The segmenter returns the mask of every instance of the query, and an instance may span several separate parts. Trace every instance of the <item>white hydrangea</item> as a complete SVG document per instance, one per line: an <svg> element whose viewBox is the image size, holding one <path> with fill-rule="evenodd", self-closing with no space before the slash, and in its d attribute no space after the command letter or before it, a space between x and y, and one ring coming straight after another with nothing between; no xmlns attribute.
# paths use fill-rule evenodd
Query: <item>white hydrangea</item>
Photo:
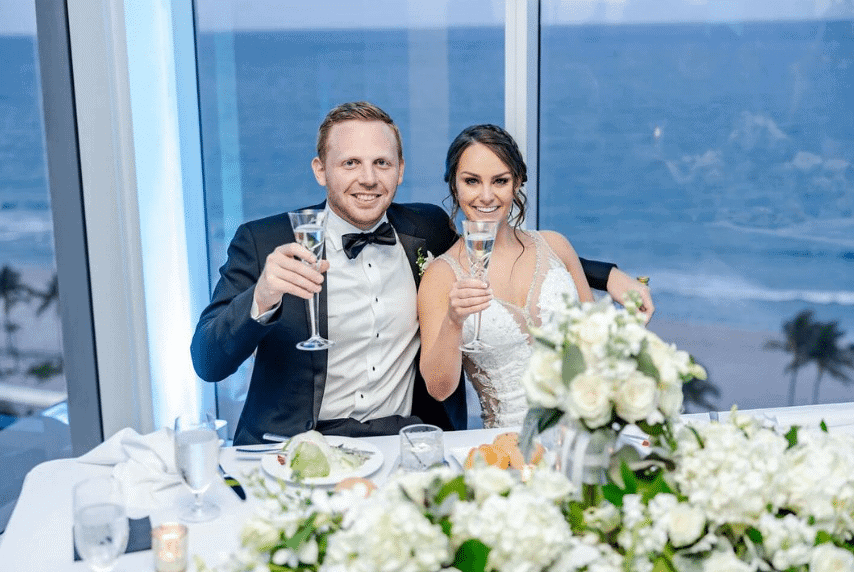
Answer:
<svg viewBox="0 0 854 572"><path fill-rule="evenodd" d="M475 497L475 502L481 503L493 496L507 494L514 486L517 482L511 473L494 466L489 465L481 467L474 468L465 472L465 482L473 489Z"/></svg>
<svg viewBox="0 0 854 572"><path fill-rule="evenodd" d="M450 519L452 525L451 534L452 542L455 549L470 539L477 539L491 547L488 557L487 568L503 572L534 572L542 570L556 560L564 551L572 535L563 515L553 503L526 488L515 489L509 496L492 495L480 505L473 503L455 503Z"/></svg>
<svg viewBox="0 0 854 572"><path fill-rule="evenodd" d="M342 529L330 535L325 560L320 570L345 572L435 572L451 561L453 556L449 540L439 525L433 525L412 502L400 502L378 496L372 502L360 504L347 513Z"/></svg>
<svg viewBox="0 0 854 572"><path fill-rule="evenodd" d="M596 535L590 534L570 537L568 545L557 561L548 571L553 572L623 572L623 557L609 545L602 543Z"/></svg>
<svg viewBox="0 0 854 572"><path fill-rule="evenodd" d="M703 563L703 572L755 572L757 568L740 560L731 550L721 551L712 553Z"/></svg>
<svg viewBox="0 0 854 572"><path fill-rule="evenodd" d="M773 566L778 570L785 570L805 564L810 560L817 530L804 520L792 514L788 514L781 518L777 518L770 514L763 514L756 526L762 535L764 549Z"/></svg>
<svg viewBox="0 0 854 572"><path fill-rule="evenodd" d="M814 549L809 566L809 572L854 572L854 554L848 551L828 543L820 545Z"/></svg>
<svg viewBox="0 0 854 572"><path fill-rule="evenodd" d="M704 444L703 449L699 446L693 433L684 428L679 434L677 466L673 477L679 488L694 506L703 507L708 519L715 524L734 523L755 524L768 507L781 507L787 497L781 483L785 462L786 439L772 431L758 427L755 421L734 415L731 423L713 423L698 429Z"/></svg>
<svg viewBox="0 0 854 572"><path fill-rule="evenodd" d="M813 517L818 527L834 534L851 537L854 533L854 436L842 433L827 433L817 430L801 429L798 434L798 445L786 452L788 467L784 484L788 494L786 506L804 517Z"/></svg>

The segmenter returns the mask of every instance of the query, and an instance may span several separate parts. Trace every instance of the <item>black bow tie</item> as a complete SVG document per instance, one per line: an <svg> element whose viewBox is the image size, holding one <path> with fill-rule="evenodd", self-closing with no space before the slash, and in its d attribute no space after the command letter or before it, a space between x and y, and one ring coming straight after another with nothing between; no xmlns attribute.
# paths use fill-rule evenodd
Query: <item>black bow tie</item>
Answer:
<svg viewBox="0 0 854 572"><path fill-rule="evenodd" d="M364 233L350 233L342 235L343 245L345 253L350 260L356 258L365 246L370 243L386 245L392 245L396 244L396 239L393 228L389 222L383 222L375 231Z"/></svg>

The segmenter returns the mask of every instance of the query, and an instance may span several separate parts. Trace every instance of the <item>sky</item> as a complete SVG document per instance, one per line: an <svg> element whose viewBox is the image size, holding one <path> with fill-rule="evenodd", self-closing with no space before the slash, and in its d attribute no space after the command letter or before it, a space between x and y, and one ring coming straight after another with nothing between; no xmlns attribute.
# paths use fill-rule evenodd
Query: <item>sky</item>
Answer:
<svg viewBox="0 0 854 572"><path fill-rule="evenodd" d="M196 0L201 31L374 27L438 27L468 25L501 25L505 18L505 0ZM765 20L800 20L833 17L854 18L854 0L546 0L542 2L541 17L546 25L573 23L638 23L699 21L704 22L731 22ZM35 0L0 0L0 34L35 34ZM125 0L144 2L166 2L170 0Z"/></svg>

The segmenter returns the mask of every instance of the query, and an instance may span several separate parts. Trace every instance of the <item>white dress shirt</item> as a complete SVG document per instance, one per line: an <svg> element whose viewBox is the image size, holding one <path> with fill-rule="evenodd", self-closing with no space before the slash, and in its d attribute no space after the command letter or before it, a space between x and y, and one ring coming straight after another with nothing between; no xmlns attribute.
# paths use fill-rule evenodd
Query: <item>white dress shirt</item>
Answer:
<svg viewBox="0 0 854 572"><path fill-rule="evenodd" d="M405 416L410 414L416 368L415 357L420 346L415 283L405 252L399 241L393 246L368 244L355 259L349 260L343 250L342 234L363 232L327 209L326 257L330 264L326 277L327 285L328 337L335 343L328 351L327 379L319 417L325 419L352 417L361 421L397 414ZM386 220L385 215L370 232Z"/></svg>

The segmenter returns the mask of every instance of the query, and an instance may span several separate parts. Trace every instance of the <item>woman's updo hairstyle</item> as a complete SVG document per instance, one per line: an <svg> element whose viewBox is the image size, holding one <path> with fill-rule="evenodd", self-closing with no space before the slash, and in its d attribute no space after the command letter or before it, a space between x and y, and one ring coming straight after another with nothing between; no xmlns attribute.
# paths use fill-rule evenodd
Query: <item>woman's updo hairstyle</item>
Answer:
<svg viewBox="0 0 854 572"><path fill-rule="evenodd" d="M514 213L510 221L514 229L518 228L525 216L526 210L526 197L521 188L527 180L527 168L518 145L509 133L499 126L492 124L481 124L465 128L452 142L447 153L444 181L448 183L452 204L451 218L452 224L459 210L459 203L456 176L461 157L465 150L472 145L478 143L487 147L507 166L511 173L514 191L513 195Z"/></svg>

